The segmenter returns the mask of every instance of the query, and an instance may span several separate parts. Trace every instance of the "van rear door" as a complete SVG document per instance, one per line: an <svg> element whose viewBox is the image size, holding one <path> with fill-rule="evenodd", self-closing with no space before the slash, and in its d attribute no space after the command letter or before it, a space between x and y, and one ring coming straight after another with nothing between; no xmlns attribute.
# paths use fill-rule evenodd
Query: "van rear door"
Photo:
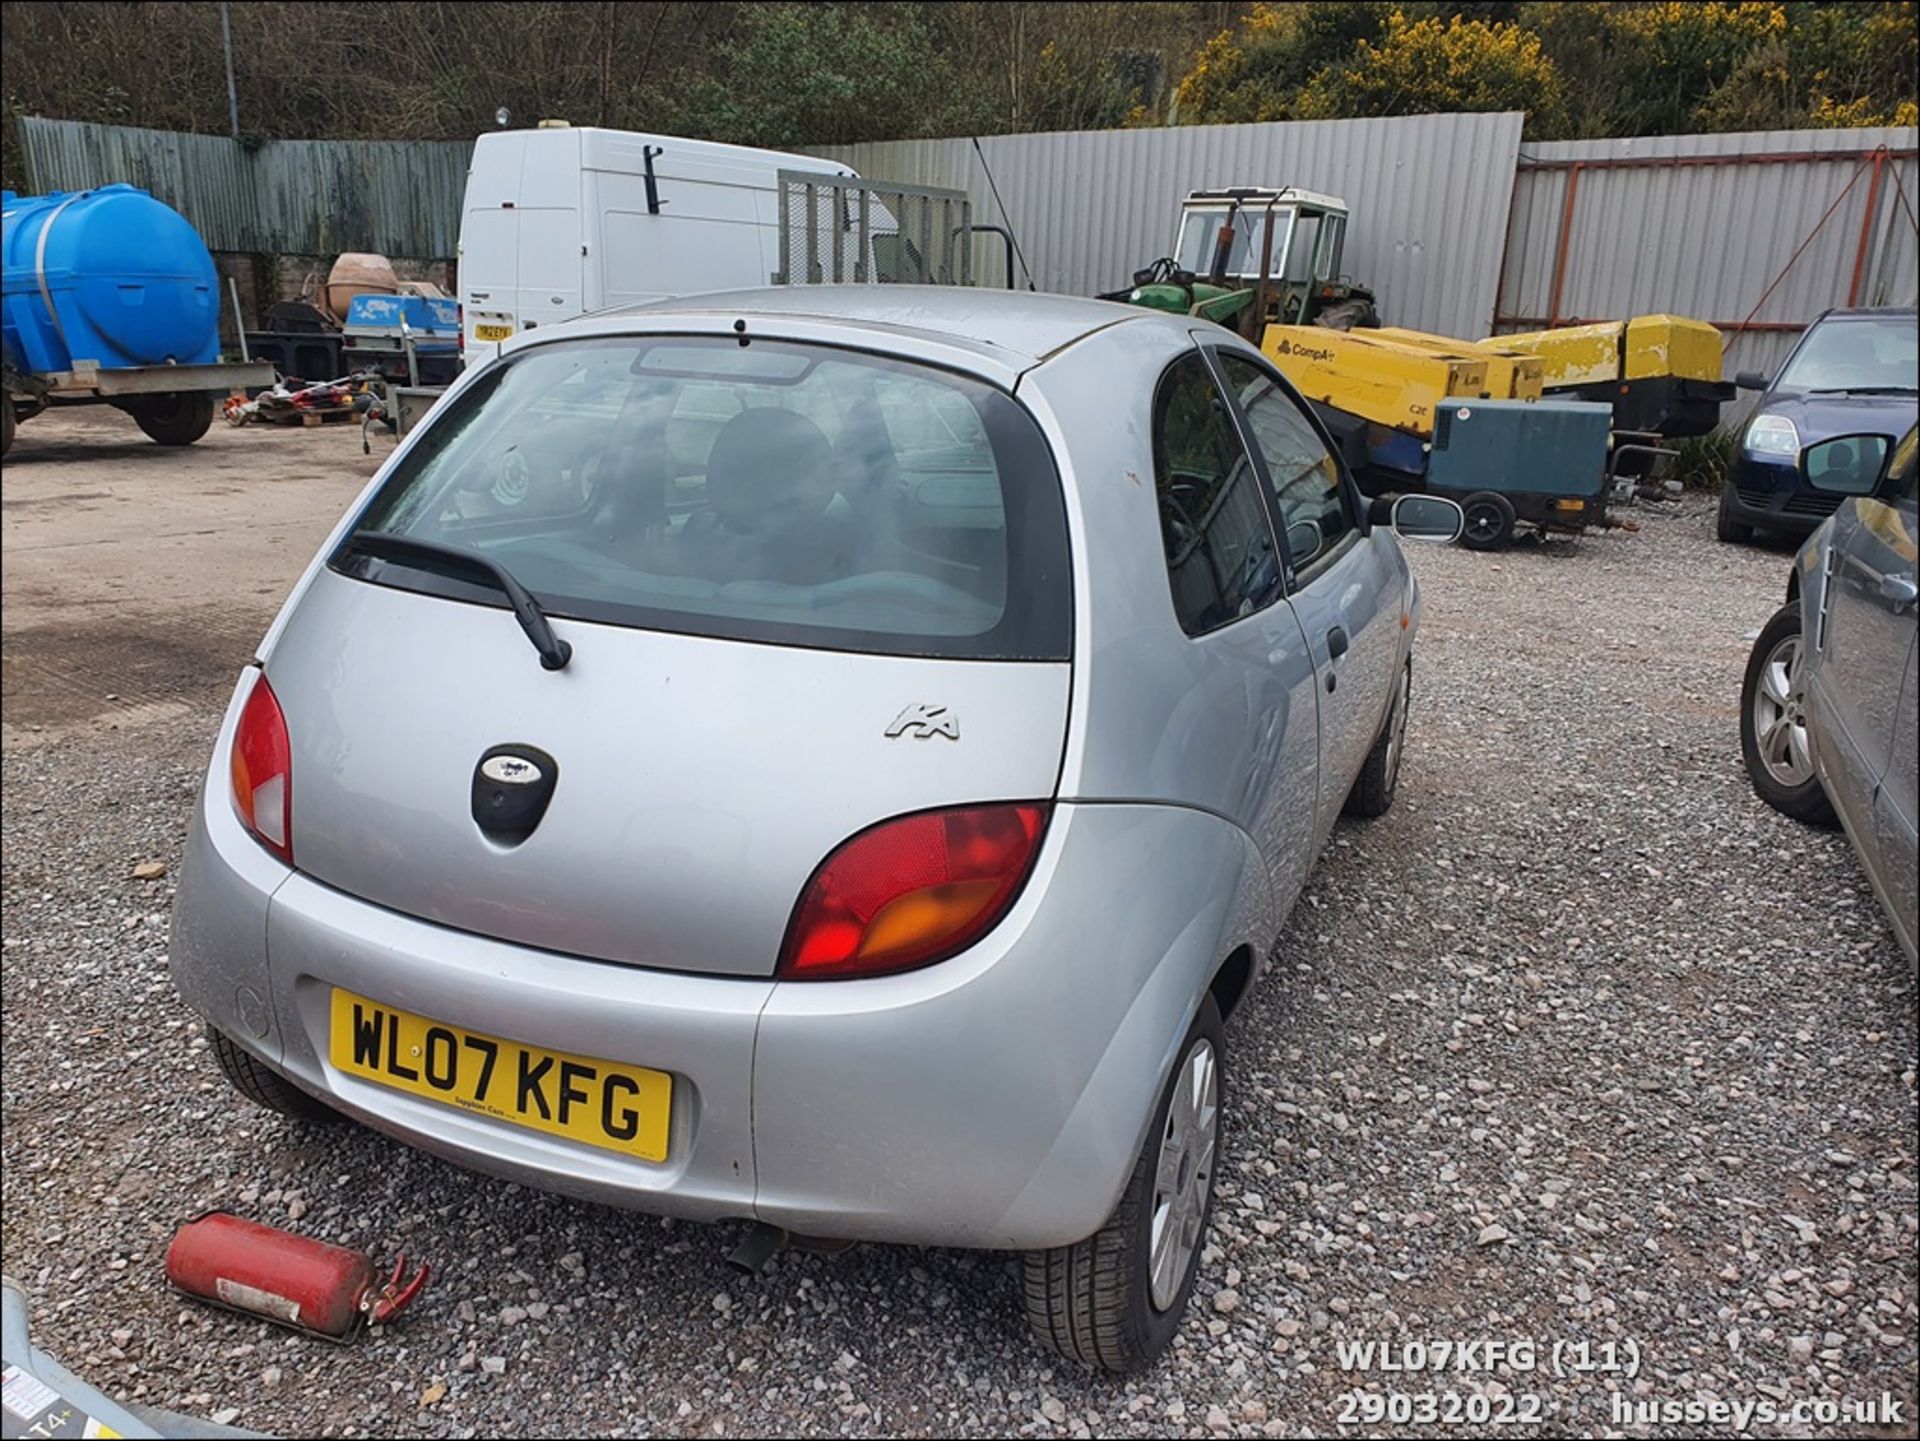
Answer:
<svg viewBox="0 0 1920 1441"><path fill-rule="evenodd" d="M516 332L571 318L587 309L583 288L584 239L581 224L580 135L569 129L504 132L481 136L476 143L466 193L460 247L460 287L468 347L493 344Z"/></svg>

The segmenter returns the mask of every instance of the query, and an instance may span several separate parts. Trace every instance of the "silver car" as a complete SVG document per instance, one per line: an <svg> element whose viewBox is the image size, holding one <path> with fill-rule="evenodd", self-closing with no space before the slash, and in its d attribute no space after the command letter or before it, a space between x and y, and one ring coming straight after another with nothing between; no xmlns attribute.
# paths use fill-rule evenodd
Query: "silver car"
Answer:
<svg viewBox="0 0 1920 1441"><path fill-rule="evenodd" d="M1042 1341L1094 1366L1136 1367L1167 1344L1188 1298L1208 1220L1227 1082L1225 1020L1243 1000L1338 815L1383 813L1396 789L1421 601L1394 534L1457 538L1459 509L1426 496L1365 504L1299 399L1250 346L1205 323L1092 301L888 286L721 294L538 329L466 373L383 468L302 577L233 694L192 829L172 935L172 971L236 1088L261 1105L313 1120L348 1116L442 1157L540 1188L679 1217L752 1221L743 1262L788 1239L865 1240L1025 1251L1027 1308Z"/></svg>
<svg viewBox="0 0 1920 1441"><path fill-rule="evenodd" d="M1805 483L1848 498L1800 549L1789 580L1787 602L1762 629L1750 656L1741 700L1743 755L1754 788L1774 809L1811 824L1844 825L1906 957L1915 961L1920 897L1916 763L1920 756L1920 624L1916 624L1917 554L1916 455L1920 431L1910 429L1903 439L1871 434L1836 437L1804 449L1797 461Z"/></svg>

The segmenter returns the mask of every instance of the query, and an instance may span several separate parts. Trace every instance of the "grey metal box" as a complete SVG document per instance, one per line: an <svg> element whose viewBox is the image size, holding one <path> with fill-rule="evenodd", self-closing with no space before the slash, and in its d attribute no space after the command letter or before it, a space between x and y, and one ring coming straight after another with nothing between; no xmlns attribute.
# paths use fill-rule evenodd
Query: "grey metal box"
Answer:
<svg viewBox="0 0 1920 1441"><path fill-rule="evenodd" d="M1584 498L1599 495L1605 483L1612 407L1601 403L1544 399L1540 400L1459 400L1443 402L1436 412L1427 479L1431 490L1460 493L1482 490Z"/></svg>

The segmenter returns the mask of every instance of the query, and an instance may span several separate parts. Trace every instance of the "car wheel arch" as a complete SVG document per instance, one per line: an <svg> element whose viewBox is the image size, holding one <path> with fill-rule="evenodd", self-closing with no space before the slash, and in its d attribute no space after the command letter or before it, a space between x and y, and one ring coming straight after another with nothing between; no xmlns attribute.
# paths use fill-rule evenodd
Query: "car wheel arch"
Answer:
<svg viewBox="0 0 1920 1441"><path fill-rule="evenodd" d="M1208 988L1223 1021L1230 1020L1251 989L1257 971L1255 953L1251 943L1242 943L1229 953L1217 968Z"/></svg>
<svg viewBox="0 0 1920 1441"><path fill-rule="evenodd" d="M1259 980L1262 948L1280 926L1274 917L1269 876L1257 846L1245 831L1222 816L1182 806L1133 807L1135 814L1203 829L1183 832L1182 845L1215 844L1222 860L1237 851L1239 875L1231 898L1221 897L1186 914L1167 949L1142 966L1141 983L1081 1084L1071 1112L1051 1149L995 1229L1013 1235L1056 1223L1059 1197L1067 1192L1085 1192L1092 1172L1112 1183L1096 1218L1043 1239L1045 1245L1069 1244L1091 1234L1110 1215L1151 1127L1154 1108L1195 1018L1211 997L1225 1016L1224 995L1239 1003ZM1163 838L1143 835L1137 843L1158 848Z"/></svg>

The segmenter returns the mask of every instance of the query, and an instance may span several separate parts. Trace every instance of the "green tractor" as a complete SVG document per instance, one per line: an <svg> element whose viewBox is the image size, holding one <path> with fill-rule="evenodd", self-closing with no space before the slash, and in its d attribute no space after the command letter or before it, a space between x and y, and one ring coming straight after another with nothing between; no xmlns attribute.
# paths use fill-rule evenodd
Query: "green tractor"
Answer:
<svg viewBox="0 0 1920 1441"><path fill-rule="evenodd" d="M1290 187L1282 189L1245 187L1192 192L1183 203L1175 253L1135 273L1133 286L1099 297L1199 317L1233 329L1257 343L1265 324L1312 324L1338 330L1379 325L1373 292L1340 278L1348 209L1343 199Z"/></svg>

